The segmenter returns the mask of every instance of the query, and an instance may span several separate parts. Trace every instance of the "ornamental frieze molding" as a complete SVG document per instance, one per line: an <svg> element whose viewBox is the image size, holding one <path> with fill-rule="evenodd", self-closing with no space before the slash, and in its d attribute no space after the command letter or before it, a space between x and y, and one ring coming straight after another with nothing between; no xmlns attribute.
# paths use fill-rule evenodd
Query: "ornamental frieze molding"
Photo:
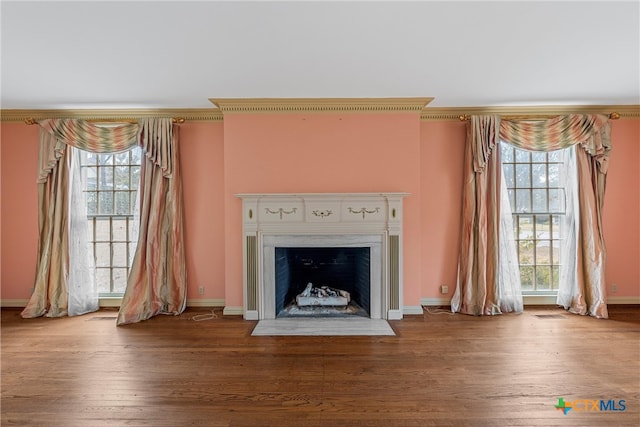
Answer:
<svg viewBox="0 0 640 427"><path fill-rule="evenodd" d="M405 113L420 113L433 98L425 97L417 97L415 98L264 98L230 99L210 98L209 100L224 114L234 113L238 114L265 113L365 113L369 112L374 113L398 112Z"/></svg>

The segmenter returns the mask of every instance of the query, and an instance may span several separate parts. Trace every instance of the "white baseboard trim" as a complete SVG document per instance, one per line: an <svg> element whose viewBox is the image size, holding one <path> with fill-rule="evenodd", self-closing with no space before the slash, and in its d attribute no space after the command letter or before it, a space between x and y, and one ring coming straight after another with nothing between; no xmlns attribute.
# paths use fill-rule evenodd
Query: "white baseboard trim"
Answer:
<svg viewBox="0 0 640 427"><path fill-rule="evenodd" d="M187 300L187 307L225 307L225 299L217 298L219 299L195 299Z"/></svg>
<svg viewBox="0 0 640 427"><path fill-rule="evenodd" d="M403 314L406 315L422 315L423 311L422 306L404 306L403 309Z"/></svg>
<svg viewBox="0 0 640 427"><path fill-rule="evenodd" d="M192 300L187 300L187 307L224 307L225 301L224 299L196 299ZM0 299L0 307L13 308L24 308L28 303L29 299ZM99 307L119 308L121 304L122 298L112 297L114 298L99 298Z"/></svg>
<svg viewBox="0 0 640 427"><path fill-rule="evenodd" d="M243 307L241 306L225 306L223 311L223 315L238 315L242 316L244 312Z"/></svg>
<svg viewBox="0 0 640 427"><path fill-rule="evenodd" d="M608 297L607 298L607 304L622 305L633 305L640 304L640 296L634 297L616 297L610 296Z"/></svg>
<svg viewBox="0 0 640 427"><path fill-rule="evenodd" d="M27 305L29 300L27 299L4 299L0 300L0 307L7 308L23 308Z"/></svg>
<svg viewBox="0 0 640 427"><path fill-rule="evenodd" d="M448 298L421 298L420 302L422 307L423 306L450 306L450 304L451 298L446 297Z"/></svg>
<svg viewBox="0 0 640 427"><path fill-rule="evenodd" d="M523 295L523 301L524 305L557 305L555 295ZM618 305L635 305L640 304L640 296L636 297L621 297L607 296L607 304ZM426 306L450 306L450 298L421 298L421 305Z"/></svg>

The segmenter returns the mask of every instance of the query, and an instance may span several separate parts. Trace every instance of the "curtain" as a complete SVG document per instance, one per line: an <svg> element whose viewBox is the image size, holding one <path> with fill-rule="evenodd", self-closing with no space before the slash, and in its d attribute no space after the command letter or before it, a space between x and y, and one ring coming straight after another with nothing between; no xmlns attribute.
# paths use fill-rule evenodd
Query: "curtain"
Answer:
<svg viewBox="0 0 640 427"><path fill-rule="evenodd" d="M519 304L513 306L496 296L503 294L505 284L499 281L501 265L508 257L501 253L498 236L501 207L497 195L500 184L496 170L500 164L497 144L501 139L522 149L537 151L550 151L577 145L576 153L578 168L577 205L579 209L579 219L576 226L575 274L560 274L565 278L575 277L575 281L561 281L558 296L558 304L576 313L607 318L604 274L606 255L602 226L602 210L610 149L610 125L607 117L600 115L568 115L542 121L502 121L496 116L473 116L468 124L466 153L465 158L461 240L456 287L451 303L452 311L477 315L498 313L502 311L518 311Z"/></svg>
<svg viewBox="0 0 640 427"><path fill-rule="evenodd" d="M78 222L80 215L76 210L85 206L78 197L78 187L71 182L78 176L77 160L71 147L100 152L127 150L136 143L137 124L104 128L81 120L65 119L39 121L40 133L38 185L38 219L39 229L38 248L34 291L21 314L25 319L42 316L53 317L82 314L98 309L97 297L89 272L80 270L87 267L88 241L86 233Z"/></svg>
<svg viewBox="0 0 640 427"><path fill-rule="evenodd" d="M138 140L145 154L141 169L141 179L139 193L139 207L140 213L139 236L133 263L117 320L118 325L133 323L148 319L158 314L181 314L186 306L186 294L187 284L183 224L183 203L178 144L178 134L170 119L146 119L140 121Z"/></svg>

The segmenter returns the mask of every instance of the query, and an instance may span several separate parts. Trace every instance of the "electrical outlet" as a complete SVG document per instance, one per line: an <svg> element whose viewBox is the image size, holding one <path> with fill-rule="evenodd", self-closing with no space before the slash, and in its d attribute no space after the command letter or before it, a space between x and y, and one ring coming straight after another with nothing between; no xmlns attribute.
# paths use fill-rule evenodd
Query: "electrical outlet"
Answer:
<svg viewBox="0 0 640 427"><path fill-rule="evenodd" d="M441 285L441 294L448 294L448 286L446 284L442 284L444 285Z"/></svg>
<svg viewBox="0 0 640 427"><path fill-rule="evenodd" d="M617 291L617 283L616 285L615 283L611 285L611 291L612 293L616 293Z"/></svg>
<svg viewBox="0 0 640 427"><path fill-rule="evenodd" d="M204 295L204 286L200 286L198 289L199 295Z"/></svg>

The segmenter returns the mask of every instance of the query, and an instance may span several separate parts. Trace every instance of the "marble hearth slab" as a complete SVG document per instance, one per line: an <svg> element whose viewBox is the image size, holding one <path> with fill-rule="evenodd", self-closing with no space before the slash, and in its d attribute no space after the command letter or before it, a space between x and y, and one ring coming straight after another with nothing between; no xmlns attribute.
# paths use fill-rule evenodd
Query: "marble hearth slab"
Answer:
<svg viewBox="0 0 640 427"><path fill-rule="evenodd" d="M395 336L395 333L386 320L382 319L374 319L359 317L357 318L287 318L260 320L252 332L252 336L380 336Z"/></svg>

